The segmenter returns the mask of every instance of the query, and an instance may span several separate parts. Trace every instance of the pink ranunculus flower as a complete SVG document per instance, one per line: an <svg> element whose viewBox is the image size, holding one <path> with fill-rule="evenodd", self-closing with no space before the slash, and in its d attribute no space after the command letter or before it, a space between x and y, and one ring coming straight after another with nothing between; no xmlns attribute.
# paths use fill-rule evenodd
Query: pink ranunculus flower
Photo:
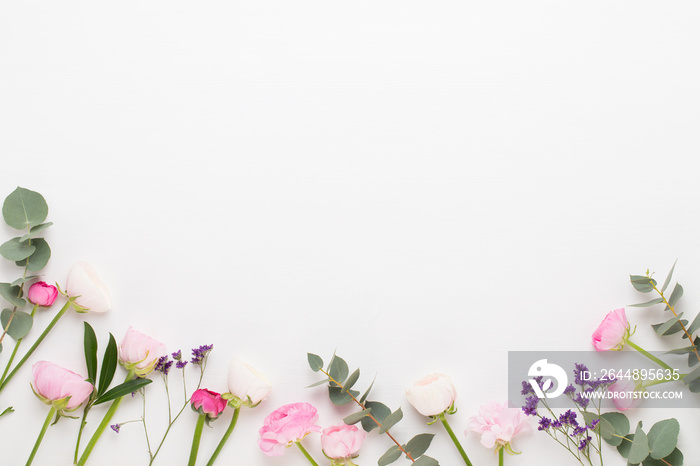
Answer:
<svg viewBox="0 0 700 466"><path fill-rule="evenodd" d="M480 443L487 448L494 448L498 450L504 447L507 452L511 454L515 453L510 444L513 439L520 434L532 430L522 409L508 408L506 403L502 404L496 403L487 403L480 407L478 415L471 417L468 422L468 428L465 432L465 436L469 429L481 434L481 438Z"/></svg>
<svg viewBox="0 0 700 466"><path fill-rule="evenodd" d="M82 261L75 264L69 271L66 283L66 293L72 297L76 297L74 302L83 309L98 313L102 313L107 311L111 308L109 291L105 285L100 279L93 267L87 263Z"/></svg>
<svg viewBox="0 0 700 466"><path fill-rule="evenodd" d="M83 377L69 370L48 361L39 361L32 366L33 376L32 388L36 396L45 403L51 405L57 409L60 413L74 411L87 400L94 389L93 385L85 381Z"/></svg>
<svg viewBox="0 0 700 466"><path fill-rule="evenodd" d="M207 389L199 389L193 393L190 400L192 409L201 414L206 414L209 420L215 419L223 412L227 405L227 401L221 397L221 394Z"/></svg>
<svg viewBox="0 0 700 466"><path fill-rule="evenodd" d="M603 321L593 333L592 338L593 345L597 351L621 350L624 346L626 340L630 335L629 331L630 327L623 308L614 310L607 314Z"/></svg>
<svg viewBox="0 0 700 466"><path fill-rule="evenodd" d="M27 293L27 299L34 304L43 307L51 307L54 303L58 295L58 291L56 287L52 285L49 285L42 280L31 285Z"/></svg>
<svg viewBox="0 0 700 466"><path fill-rule="evenodd" d="M335 459L343 459L354 458L357 454L366 436L364 429L360 429L355 425L349 425L341 424L323 429L321 436L321 443L323 451L328 458Z"/></svg>
<svg viewBox="0 0 700 466"><path fill-rule="evenodd" d="M290 446L295 442L302 440L305 436L312 432L318 432L321 428L314 423L318 420L317 410L310 404L301 402L292 404L285 405L274 411L265 418L263 427L259 431L260 436L259 445L265 454L269 456L281 456L284 452L285 448Z"/></svg>
<svg viewBox="0 0 700 466"><path fill-rule="evenodd" d="M166 354L166 349L165 345L152 338L129 327L126 334L119 347L119 363L128 370L135 370L135 375L142 377L150 373L154 368L158 361L158 359Z"/></svg>
<svg viewBox="0 0 700 466"><path fill-rule="evenodd" d="M642 388L637 386L636 382L632 379L620 379L609 386L607 390L611 393L612 399L615 406L619 411L623 411L637 407L641 403L642 399L640 396Z"/></svg>
<svg viewBox="0 0 700 466"><path fill-rule="evenodd" d="M454 403L456 396L456 390L449 376L443 374L435 373L427 376L415 382L413 386L406 391L406 395L408 400L415 409L425 416L436 416L448 410Z"/></svg>

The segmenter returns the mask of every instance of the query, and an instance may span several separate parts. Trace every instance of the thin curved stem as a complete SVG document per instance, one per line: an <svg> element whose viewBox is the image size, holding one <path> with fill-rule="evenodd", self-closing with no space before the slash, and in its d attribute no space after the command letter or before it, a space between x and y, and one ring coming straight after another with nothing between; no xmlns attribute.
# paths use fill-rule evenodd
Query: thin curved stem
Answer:
<svg viewBox="0 0 700 466"><path fill-rule="evenodd" d="M457 448L464 461L467 466L473 466L461 444L457 438L454 432L450 426L447 420L444 412L438 415L441 422L445 428L448 434ZM503 449L500 449L501 453L502 453Z"/></svg>
<svg viewBox="0 0 700 466"><path fill-rule="evenodd" d="M200 414L198 418L194 433L193 440L188 463L188 466L195 466L204 424L206 418L206 414Z"/></svg>
<svg viewBox="0 0 700 466"><path fill-rule="evenodd" d="M313 466L319 466L318 464L309 453L303 446L300 441L294 442L302 453Z"/></svg>
<svg viewBox="0 0 700 466"><path fill-rule="evenodd" d="M52 419L56 412L56 409L52 406L48 414L40 432L34 446L32 451L27 461L26 466L30 466L34 459L47 430L50 425Z"/></svg>
<svg viewBox="0 0 700 466"><path fill-rule="evenodd" d="M240 411L240 407L235 408L231 422L228 428L211 457L206 466L212 466L228 440L232 433L236 425L237 421Z"/></svg>
<svg viewBox="0 0 700 466"><path fill-rule="evenodd" d="M504 448L500 448L502 449L499 449L499 466L504 466Z"/></svg>
<svg viewBox="0 0 700 466"><path fill-rule="evenodd" d="M1 392L17 372L29 358L44 339L60 319L71 307L75 299L74 297L71 297L53 319L25 355L18 363L8 376L4 379L0 385L0 392Z"/></svg>
<svg viewBox="0 0 700 466"><path fill-rule="evenodd" d="M634 349L643 355L663 368L668 370L673 371L673 368L657 357L653 355L639 346L627 338L627 343L630 347Z"/></svg>

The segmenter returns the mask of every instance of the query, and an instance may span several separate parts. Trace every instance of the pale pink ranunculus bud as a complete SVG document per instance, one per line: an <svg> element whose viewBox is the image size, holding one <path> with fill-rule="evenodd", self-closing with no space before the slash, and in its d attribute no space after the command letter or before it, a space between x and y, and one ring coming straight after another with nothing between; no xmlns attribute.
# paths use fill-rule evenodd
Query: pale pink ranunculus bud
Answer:
<svg viewBox="0 0 700 466"><path fill-rule="evenodd" d="M418 412L425 416L435 416L441 414L451 407L455 400L456 396L456 391L450 377L444 374L435 373L427 376L415 382L413 386L406 391L406 395L408 400Z"/></svg>
<svg viewBox="0 0 700 466"><path fill-rule="evenodd" d="M625 314L625 310L622 308L614 310L607 314L603 321L593 333L592 338L592 343L597 351L622 350L626 340L629 336L629 330L630 326Z"/></svg>
<svg viewBox="0 0 700 466"><path fill-rule="evenodd" d="M480 407L478 415L471 417L468 422L468 428L465 434L470 430L481 434L480 442L484 447L497 449L504 448L509 452L513 452L510 443L515 437L522 433L531 431L531 427L521 409L513 408L508 408L506 404L492 403L488 403Z"/></svg>
<svg viewBox="0 0 700 466"><path fill-rule="evenodd" d="M364 429L360 429L355 425L348 425L342 424L340 425L332 426L322 430L321 437L321 443L323 451L328 458L335 459L343 459L352 458L356 456L366 436Z"/></svg>
<svg viewBox="0 0 700 466"><path fill-rule="evenodd" d="M641 393L642 389L637 386L637 382L630 378L628 379L619 379L608 387L608 392L611 393L612 399L615 406L619 411L625 411L636 407L642 402Z"/></svg>
<svg viewBox="0 0 700 466"><path fill-rule="evenodd" d="M58 295L58 291L56 287L52 285L50 285L43 281L39 281L31 285L27 293L27 299L33 304L43 307L49 307L53 305Z"/></svg>
<svg viewBox="0 0 700 466"><path fill-rule="evenodd" d="M254 407L269 396L271 389L271 385L265 377L251 366L237 358L231 361L228 379L228 385L230 393L241 400L244 405Z"/></svg>
<svg viewBox="0 0 700 466"><path fill-rule="evenodd" d="M109 311L111 307L109 291L105 285L100 279L95 270L87 263L82 261L75 264L69 271L66 283L66 292L68 296L76 297L74 302L81 307L92 312L101 313Z"/></svg>
<svg viewBox="0 0 700 466"><path fill-rule="evenodd" d="M281 456L284 452L285 448L290 446L295 442L302 440L305 436L312 432L318 432L321 427L314 425L318 418L317 411L311 404L301 402L292 404L285 405L274 411L265 418L263 427L259 431L260 436L259 445L265 454L269 456Z"/></svg>
<svg viewBox="0 0 700 466"><path fill-rule="evenodd" d="M85 402L94 389L93 385L85 381L83 377L69 370L48 361L39 361L32 366L33 376L32 388L37 397L47 404L52 405L60 412L73 411Z"/></svg>
<svg viewBox="0 0 700 466"><path fill-rule="evenodd" d="M165 345L152 338L129 327L119 347L119 363L128 370L135 369L135 375L142 377L146 375L152 371L160 358L166 354L166 349Z"/></svg>
<svg viewBox="0 0 700 466"><path fill-rule="evenodd" d="M200 414L206 414L209 419L215 419L223 412L227 405L227 401L218 393L207 389L199 389L193 393L190 399L192 409Z"/></svg>

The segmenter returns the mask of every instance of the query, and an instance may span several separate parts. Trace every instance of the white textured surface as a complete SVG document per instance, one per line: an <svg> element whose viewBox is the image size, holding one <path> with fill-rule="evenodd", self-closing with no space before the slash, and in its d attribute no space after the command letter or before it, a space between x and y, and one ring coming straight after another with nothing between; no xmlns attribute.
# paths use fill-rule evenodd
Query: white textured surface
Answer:
<svg viewBox="0 0 700 466"><path fill-rule="evenodd" d="M4 198L17 184L42 192L50 204L52 258L45 279L61 281L72 262L86 259L100 271L114 295L113 313L87 316L102 341L110 330L120 340L129 324L155 335L174 350L210 342L215 344L204 386L224 391L229 358L240 355L268 374L275 387L272 397L255 411L243 413L221 465L304 465L304 457L290 450L284 458L266 458L257 447L257 431L267 413L286 402L309 401L319 408L322 426L334 423L350 411L333 407L320 389L303 389L316 379L305 363L306 350L329 357L334 350L364 371L359 386L366 387L376 372L375 397L394 408L402 405L407 416L392 432L404 441L422 430L439 434L429 452L447 466L461 462L439 425L428 426L406 403L402 390L414 380L435 369L452 374L459 392L455 430L460 432L481 403L506 399L506 350L589 350L591 333L607 311L638 300L626 277L649 267L663 275L678 257L677 277L687 288L683 306L690 312L699 305L698 130L700 116L698 4L638 1L548 2L284 2L7 2L0 7L0 147ZM2 408L11 402L18 412L0 420L3 465L24 464L46 411L30 392L28 366L0 399ZM73 313L62 321L33 360L48 359L82 372L82 317ZM106 432L90 465L146 464L143 435L137 424L129 424L119 436ZM35 465L69 465L78 421L65 420L49 431ZM678 415L686 464L697 464L697 411L638 410L631 415L649 426L656 420ZM524 454L506 461L511 465L570 464L568 454L541 434L517 441ZM186 411L156 464L183 464L189 450L195 415ZM659 320L658 312L646 309L628 312L640 327L638 340L651 350L665 348L646 325ZM370 466L391 442L372 434L359 460ZM158 387L149 399L152 436L158 437L164 404ZM477 466L497 463L472 435L463 442ZM201 457L204 462L229 421L225 418L204 434ZM124 421L139 415L138 402L127 400L117 418ZM0 279L13 281L17 269L3 263ZM610 448L607 465L625 464ZM307 443L320 460L317 437Z"/></svg>

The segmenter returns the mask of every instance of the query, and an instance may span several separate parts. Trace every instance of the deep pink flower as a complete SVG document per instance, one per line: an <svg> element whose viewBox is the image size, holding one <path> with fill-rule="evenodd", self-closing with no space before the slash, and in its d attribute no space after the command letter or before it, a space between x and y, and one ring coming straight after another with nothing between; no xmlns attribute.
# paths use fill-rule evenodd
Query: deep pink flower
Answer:
<svg viewBox="0 0 700 466"><path fill-rule="evenodd" d="M603 321L593 333L592 338L593 345L597 351L621 350L623 348L625 341L629 336L629 324L625 314L625 310L623 308L614 310L607 314Z"/></svg>
<svg viewBox="0 0 700 466"><path fill-rule="evenodd" d="M208 415L209 419L215 419L223 412L227 405L227 401L221 397L221 394L207 389L199 389L192 394L191 399L191 403L192 409L202 414Z"/></svg>
<svg viewBox="0 0 700 466"><path fill-rule="evenodd" d="M314 425L318 418L317 411L313 406L307 403L295 403L282 406L274 411L265 418L263 427L259 431L261 438L259 441L259 446L267 456L281 456L284 452L285 448L302 439L311 432L318 432L321 427Z"/></svg>
<svg viewBox="0 0 700 466"><path fill-rule="evenodd" d="M49 307L53 305L58 295L58 291L56 287L52 285L49 285L42 280L31 285L27 293L27 299L34 304L43 307Z"/></svg>
<svg viewBox="0 0 700 466"><path fill-rule="evenodd" d="M356 456L362 444L366 434L364 430L354 425L349 425L341 424L323 429L321 436L321 442L322 448L326 456L332 459L341 459L350 458Z"/></svg>
<svg viewBox="0 0 700 466"><path fill-rule="evenodd" d="M481 444L487 448L494 448L499 449L503 447L509 452L513 452L510 443L514 437L531 429L525 415L521 409L512 408L508 408L506 404L488 403L480 407L479 414L470 418L468 422L468 429L481 434Z"/></svg>
<svg viewBox="0 0 700 466"><path fill-rule="evenodd" d="M33 365L32 369L33 373L33 380L32 387L37 397L47 404L52 405L60 411L73 411L79 407L90 395L94 389L93 385L85 381L83 377L69 370L48 361L39 361Z"/></svg>

